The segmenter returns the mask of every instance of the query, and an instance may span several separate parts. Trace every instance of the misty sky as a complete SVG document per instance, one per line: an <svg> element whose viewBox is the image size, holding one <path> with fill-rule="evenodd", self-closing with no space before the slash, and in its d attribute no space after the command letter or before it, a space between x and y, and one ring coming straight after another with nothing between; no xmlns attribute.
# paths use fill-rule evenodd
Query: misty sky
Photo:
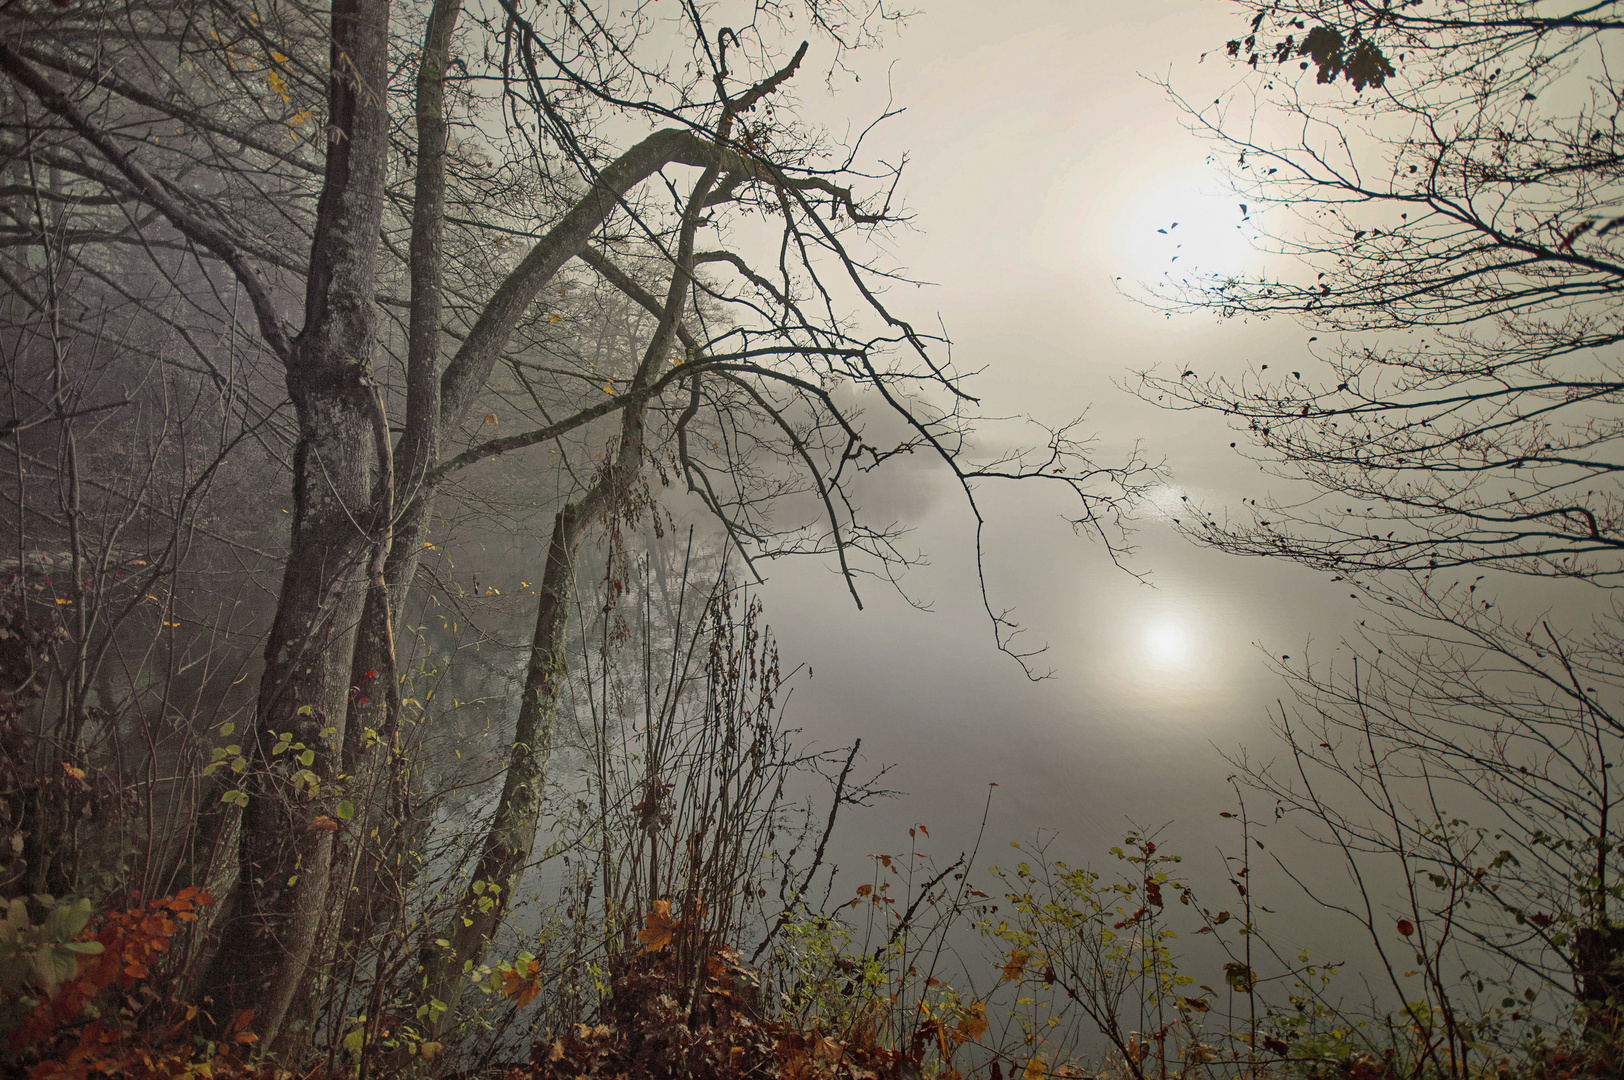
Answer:
<svg viewBox="0 0 1624 1080"><path fill-rule="evenodd" d="M892 781L908 795L845 821L846 856L902 847L908 824L928 823L941 854L970 842L989 782L997 783L988 835L996 848L1056 828L1068 857L1099 857L1129 824L1172 825L1167 836L1183 850L1210 856L1230 797L1218 749L1273 756L1267 711L1283 690L1260 653L1299 654L1309 637L1330 646L1356 615L1345 588L1293 566L1237 559L1189 547L1148 504L1142 510L1129 567L1150 585L1113 566L1101 547L1073 535L1052 492L989 490L988 576L996 604L1013 607L1054 678L1034 685L998 651L974 588L972 519L941 478L921 469L875 494L876 518L895 512L918 524L913 538L932 558L906 584L935 610L922 614L870 583L861 614L831 571L808 561L775 564L764 596L787 661L811 664L816 677L797 686L788 719L823 746L861 737L870 763L897 762ZM1144 305L1141 283L1190 265L1224 272L1251 265L1237 207L1207 146L1185 131L1155 76L1206 102L1239 77L1220 57L1239 10L1211 0L1032 2L995 7L973 0L931 0L885 54L862 58L863 82L832 95L801 89L813 115L872 117L891 99L908 110L874 134L877 157L910 159L902 186L916 223L896 236L897 259L932 287L887 298L908 317L925 323L941 313L960 369L987 369L971 386L993 414L1027 412L1055 422L1086 411L1107 460L1140 441L1176 478L1160 505L1185 492L1219 505L1264 493L1265 477L1228 448L1233 436L1212 418L1161 412L1117 388L1133 370L1157 366L1237 369L1248 359L1304 359L1307 331L1287 322L1219 324L1213 316L1167 316Z"/></svg>

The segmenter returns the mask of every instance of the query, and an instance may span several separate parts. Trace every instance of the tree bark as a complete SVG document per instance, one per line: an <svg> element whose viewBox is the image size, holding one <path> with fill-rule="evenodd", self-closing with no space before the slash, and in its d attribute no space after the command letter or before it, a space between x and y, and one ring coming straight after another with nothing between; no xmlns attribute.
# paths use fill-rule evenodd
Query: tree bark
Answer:
<svg viewBox="0 0 1624 1080"><path fill-rule="evenodd" d="M342 752L342 781L358 809L351 835L368 836L377 827L380 839L370 857L361 845L340 842L333 906L338 915L328 926L339 927L336 960L354 963L399 889L381 888L382 876L396 874L401 867L386 865L403 829L410 829L401 803L395 749L399 720L400 676L396 662L395 629L419 563L424 528L432 511L432 494L423 490L424 475L438 461L440 426L440 359L448 124L445 115L445 78L462 0L436 0L427 22L415 88L417 154L409 255L410 298L408 330L405 428L396 451L393 537L381 580L369 587L357 634ZM308 971L299 1008L313 1017L320 1000L321 971ZM334 943L318 942L317 956L327 956Z"/></svg>
<svg viewBox="0 0 1624 1080"><path fill-rule="evenodd" d="M252 1027L274 1052L297 1053L310 1033L306 1024L283 1025L312 950L326 902L334 834L318 824L346 718L355 635L367 591L366 568L387 521L387 493L377 490L379 477L388 473L389 440L377 438L382 411L370 373L376 338L375 283L388 145L387 78L389 15L387 0L336 0L332 10L330 137L306 294L306 320L288 358L287 385L298 419L291 544L260 687L236 885L228 902L220 947L204 983L217 1021L227 1024L240 1009L256 1009ZM300 743L314 755L302 763Z"/></svg>
<svg viewBox="0 0 1624 1080"><path fill-rule="evenodd" d="M422 531L432 510L432 497L423 489L425 476L439 458L441 411L440 362L448 127L445 115L445 77L450 61L450 44L460 14L461 0L436 0L429 17L415 87L417 157L409 252L410 299L408 320L406 425L397 449L394 504L400 511L396 525L398 534L385 567L386 590L370 592L358 636L352 683L355 687L346 726L345 773L355 776L362 771L367 727L386 737L398 718L387 714L392 695L378 692L367 672L395 674L392 616L401 610L418 565Z"/></svg>

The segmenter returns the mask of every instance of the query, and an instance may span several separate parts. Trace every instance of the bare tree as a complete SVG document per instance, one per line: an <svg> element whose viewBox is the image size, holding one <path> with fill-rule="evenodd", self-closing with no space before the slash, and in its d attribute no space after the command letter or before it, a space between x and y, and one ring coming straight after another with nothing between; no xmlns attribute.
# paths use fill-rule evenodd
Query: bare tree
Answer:
<svg viewBox="0 0 1624 1080"><path fill-rule="evenodd" d="M1330 2L1279 5L1258 11L1250 36L1230 45L1271 72L1257 76L1284 119L1301 138L1276 142L1240 134L1221 103L1188 110L1192 125L1232 155L1241 217L1249 214L1280 234L1271 246L1289 259L1277 277L1188 280L1170 303L1232 316L1285 314L1312 328L1307 356L1236 380L1193 369L1146 379L1142 392L1172 407L1208 408L1236 418L1276 471L1332 493L1304 504L1268 504L1240 521L1203 519L1196 528L1213 542L1243 554L1285 554L1320 567L1417 570L1463 564L1494 565L1521 572L1608 580L1618 573L1620 510L1611 485L1619 372L1612 357L1621 266L1617 253L1620 85L1604 68L1616 6L1604 3L1549 16L1543 5L1497 2L1455 4L1439 17L1384 5ZM1361 81L1351 49L1398 64L1398 74ZM1364 90L1350 94L1333 84L1338 74Z"/></svg>
<svg viewBox="0 0 1624 1080"><path fill-rule="evenodd" d="M401 713L395 637L441 493L451 478L492 458L584 437L608 449L562 492L539 582L530 658L503 789L473 880L502 887L493 906L472 893L424 979L429 1004L454 1005L465 961L483 954L531 851L562 679L577 552L590 530L635 518L654 498L648 471L679 484L713 513L746 559L801 551L833 555L850 583L904 562L893 526L864 524L851 491L856 478L898 455L924 450L943 463L972 504L979 479L1043 479L1075 496L1077 524L1106 538L1143 465L1096 466L1067 428L1039 430L1036 451L977 463L966 454L975 401L954 368L929 354L930 339L886 307L880 288L896 271L879 263L863 238L893 222L894 167L865 175L856 155L801 127L785 95L813 46L786 36L789 9L760 8L747 26L715 27L697 5L681 4L674 23L692 50L676 65L647 5L523 12L508 3L466 14L455 0L394 21L382 0L344 0L325 12L293 3L266 8L203 0L185 8L116 4L0 13L0 61L13 99L44 118L80 189L133 223L105 244L177 252L234 287L293 406L291 536L263 665L243 784L224 793L243 813L238 873L204 989L224 1019L247 1007L272 1045L297 1050L311 1034L307 987L320 925L333 907L334 832L347 786L368 769L368 744L388 743ZM653 316L630 367L557 371L517 434L492 435L486 402L499 369L525 380L523 354L559 316L544 304L576 258ZM864 13L819 3L803 13L834 57L878 32ZM148 144L170 133L207 150L171 174ZM871 443L858 416L869 405L900 419L900 439ZM802 498L819 509L815 520L784 522L772 514ZM409 162L412 192L404 192L396 162ZM289 227L261 232L279 214Z"/></svg>
<svg viewBox="0 0 1624 1080"><path fill-rule="evenodd" d="M1171 409L1211 410L1227 417L1265 469L1293 484L1230 512L1193 506L1180 525L1191 538L1237 554L1289 558L1345 578L1370 607L1369 637L1348 644L1353 664L1286 666L1300 704L1280 717L1295 769L1250 768L1254 779L1291 809L1308 812L1355 866L1371 851L1400 861L1411 894L1393 900L1417 957L1437 959L1440 942L1472 938L1536 979L1617 1008L1617 823L1607 769L1618 754L1616 610L1606 609L1588 633L1505 615L1471 568L1616 585L1624 539L1618 453L1620 243L1620 85L1608 62L1624 17L1616 3L1569 5L1473 0L1433 7L1344 0L1245 6L1248 32L1227 45L1234 62L1257 69L1244 85L1263 107L1237 122L1233 98L1185 109L1190 123L1230 160L1240 220L1256 221L1274 261L1265 276L1185 279L1161 302L1229 317L1290 315L1310 332L1306 351L1233 376L1195 369L1142 374L1137 392ZM1452 1066L1464 1072L1470 1024L1434 977ZM1392 950L1392 921L1366 891L1357 915L1383 950Z"/></svg>
<svg viewBox="0 0 1624 1080"><path fill-rule="evenodd" d="M1612 621L1586 634L1564 633L1543 619L1518 629L1484 606L1477 584L1423 581L1397 595L1382 583L1358 638L1344 643L1333 661L1280 663L1296 699L1280 710L1276 724L1289 755L1280 763L1263 756L1236 758L1243 775L1276 799L1277 814L1318 823L1312 831L1345 856L1357 889L1351 901L1314 886L1315 897L1350 914L1365 927L1384 963L1380 975L1401 1000L1424 999L1432 1009L1429 1021L1457 1071L1465 1072L1469 1046L1515 1036L1526 1018L1583 1005L1594 1022L1618 1001L1619 795L1610 777L1624 742L1619 716L1618 642ZM1375 886L1383 862L1403 868L1401 894L1385 896ZM1487 989L1456 981L1459 970L1470 970ZM1424 979L1406 984L1405 969L1418 969Z"/></svg>

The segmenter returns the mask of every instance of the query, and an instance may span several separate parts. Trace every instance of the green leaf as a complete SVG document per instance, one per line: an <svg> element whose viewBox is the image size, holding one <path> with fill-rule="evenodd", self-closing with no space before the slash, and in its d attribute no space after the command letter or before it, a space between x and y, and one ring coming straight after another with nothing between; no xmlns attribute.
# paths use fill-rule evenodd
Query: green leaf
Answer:
<svg viewBox="0 0 1624 1080"><path fill-rule="evenodd" d="M93 912L91 901L86 897L73 902L60 904L54 908L46 918L43 929L46 938L54 942L64 942L76 936L87 924Z"/></svg>
<svg viewBox="0 0 1624 1080"><path fill-rule="evenodd" d="M219 732L222 737L227 737L233 734L235 729L235 722L227 722L222 724Z"/></svg>
<svg viewBox="0 0 1624 1080"><path fill-rule="evenodd" d="M339 801L335 807L335 816L342 821L348 821L354 818L356 812L355 803L351 800L345 799Z"/></svg>

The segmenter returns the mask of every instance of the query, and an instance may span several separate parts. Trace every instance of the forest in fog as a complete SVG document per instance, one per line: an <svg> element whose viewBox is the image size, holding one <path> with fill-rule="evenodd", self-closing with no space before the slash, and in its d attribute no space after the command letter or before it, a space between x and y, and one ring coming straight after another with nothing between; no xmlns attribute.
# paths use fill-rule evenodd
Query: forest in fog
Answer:
<svg viewBox="0 0 1624 1080"><path fill-rule="evenodd" d="M555 1080L1025 1080L1606 1078L1624 1071L1624 865L1613 772L1624 750L1624 493L1613 453L1624 419L1624 84L1614 74L1624 3L1593 0L1166 0L1227 29L1185 57L1148 41L1147 68L1185 61L1224 81L1217 99L1170 75L1150 79L1180 122L1144 141L1199 140L1252 263L1206 268L1189 206L1141 239L1170 269L1119 289L1167 326L1220 322L1256 345L1245 363L1193 348L1171 365L1093 354L1117 388L1088 415L1027 413L997 403L1034 358L959 347L910 248L921 229L968 237L975 220L923 221L907 198L914 174L883 139L908 100L852 97L909 40L909 11L851 0L0 0L0 1074L31 1079L402 1076ZM909 572L929 565L909 510L944 493L962 527L964 582L984 650L1025 680L1062 677L1069 659L1017 615L1001 540L1017 497L1075 532L1075 561L1130 578L1147 521L1222 559L1315 574L1359 612L1333 653L1273 650L1269 745L1218 746L1210 770L1228 786L1216 875L1194 869L1159 818L1084 837L962 835L917 825L854 867L843 835L879 800L908 800L872 749L826 741L789 703L813 672L774 637L806 614L762 601L775 575L808 563L845 605L840 633L877 655L904 654L863 620L878 601L931 606ZM1247 495L1179 488L1173 433L1208 423L1258 478ZM1129 438L1106 430L1130 401L1159 421ZM996 785L947 793L960 806L992 807ZM1044 170L1043 145L997 170Z"/></svg>

